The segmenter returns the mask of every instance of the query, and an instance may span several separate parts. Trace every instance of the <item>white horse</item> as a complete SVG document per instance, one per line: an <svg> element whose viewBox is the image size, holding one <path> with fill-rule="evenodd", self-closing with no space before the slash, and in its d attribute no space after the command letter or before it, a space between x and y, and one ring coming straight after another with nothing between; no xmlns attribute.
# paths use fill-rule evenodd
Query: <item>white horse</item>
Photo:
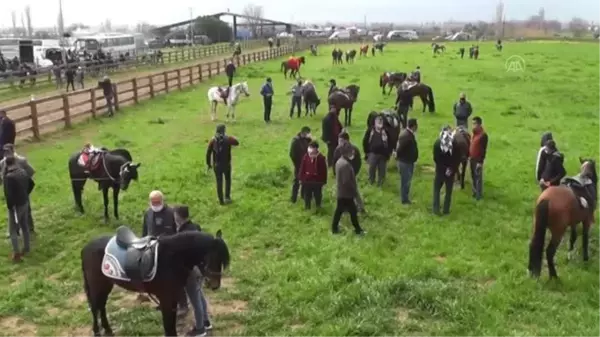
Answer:
<svg viewBox="0 0 600 337"><path fill-rule="evenodd" d="M227 98L225 99L227 107L227 112L226 116L228 120L231 113L232 121L235 121L235 105L239 102L239 98L243 93L246 97L250 96L247 82L242 82L236 84L229 88L212 87L207 91L208 98L211 103L211 119L214 121L216 118L216 109L219 102L223 102L224 98L222 97L221 90L229 90Z"/></svg>

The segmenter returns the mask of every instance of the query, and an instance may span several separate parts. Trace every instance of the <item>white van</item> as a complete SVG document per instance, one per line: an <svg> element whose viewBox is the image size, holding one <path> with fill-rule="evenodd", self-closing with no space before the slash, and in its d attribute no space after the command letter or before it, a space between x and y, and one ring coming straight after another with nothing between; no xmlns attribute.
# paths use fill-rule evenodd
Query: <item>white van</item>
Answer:
<svg viewBox="0 0 600 337"><path fill-rule="evenodd" d="M329 40L345 39L349 39L351 36L351 32L347 30L343 30L345 31L337 31L332 34L329 38Z"/></svg>
<svg viewBox="0 0 600 337"><path fill-rule="evenodd" d="M418 36L415 30L394 30L390 31L387 35L387 39L390 40L418 40Z"/></svg>

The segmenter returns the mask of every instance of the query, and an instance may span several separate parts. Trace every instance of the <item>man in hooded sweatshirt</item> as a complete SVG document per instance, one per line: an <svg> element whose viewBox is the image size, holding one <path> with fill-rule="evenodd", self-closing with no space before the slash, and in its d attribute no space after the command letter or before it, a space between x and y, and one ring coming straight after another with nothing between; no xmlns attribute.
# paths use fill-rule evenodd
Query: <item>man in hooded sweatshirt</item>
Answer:
<svg viewBox="0 0 600 337"><path fill-rule="evenodd" d="M322 188L327 182L327 166L325 157L319 151L319 147L317 141L312 141L309 146L307 152L303 157L299 171L299 176L298 178L302 184L303 191L303 195L305 202L305 209L310 209L313 197L317 208L320 209L322 204Z"/></svg>
<svg viewBox="0 0 600 337"><path fill-rule="evenodd" d="M440 134L439 138L435 142L433 146L433 157L435 165L435 171L433 201L433 213L440 216L440 193L441 189L445 184L445 196L443 208L443 214L449 214L450 210L454 179L454 176L458 168L460 161L458 151L454 150L455 146L455 141L449 127L445 127Z"/></svg>
<svg viewBox="0 0 600 337"><path fill-rule="evenodd" d="M388 134L384 128L383 119L381 116L376 116L373 127L367 129L363 139L363 147L368 165L369 165L368 178L370 184L374 184L377 175L377 186L382 187L387 168L387 162L391 153L391 147L388 142Z"/></svg>
<svg viewBox="0 0 600 337"><path fill-rule="evenodd" d="M234 66L233 60L229 60L227 65L225 69L226 74L228 79L228 86L231 87L232 85L233 79L236 69L235 64Z"/></svg>
<svg viewBox="0 0 600 337"><path fill-rule="evenodd" d="M206 157L206 164L209 169L214 169L216 179L218 200L220 204L223 205L231 203L230 190L231 192L231 171L232 147L238 146L239 142L236 138L225 134L226 129L225 125L222 124L217 126L215 135L210 141L207 148ZM223 178L225 181L225 196L223 196Z"/></svg>
<svg viewBox="0 0 600 337"><path fill-rule="evenodd" d="M556 144L554 140L547 140L540 165L538 169L538 174L539 184L542 191L551 186L558 186L563 178L566 176L566 171L564 167L564 155L558 151Z"/></svg>
<svg viewBox="0 0 600 337"><path fill-rule="evenodd" d="M535 171L536 183L537 181L538 183L541 178L540 166L541 166L543 161L545 161L545 154L546 144L549 140L553 140L553 136L552 132L545 132L544 134L543 132L541 139L540 148L538 151L536 161L536 166Z"/></svg>
<svg viewBox="0 0 600 337"><path fill-rule="evenodd" d="M307 153L309 145L312 140L311 131L308 126L304 126L298 134L293 138L290 146L290 150L289 155L294 167L294 178L293 182L291 200L294 204L297 200L298 193L300 188L299 175L300 166L302 162L303 156ZM303 193L300 194L303 196Z"/></svg>

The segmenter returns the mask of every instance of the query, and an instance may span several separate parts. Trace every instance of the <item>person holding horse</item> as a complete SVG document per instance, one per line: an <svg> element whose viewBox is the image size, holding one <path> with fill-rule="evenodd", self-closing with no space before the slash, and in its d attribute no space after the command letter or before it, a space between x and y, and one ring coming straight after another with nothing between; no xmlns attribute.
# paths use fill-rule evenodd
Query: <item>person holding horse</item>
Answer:
<svg viewBox="0 0 600 337"><path fill-rule="evenodd" d="M329 83L330 83L329 91L328 92L328 96L332 94L334 92L339 90L337 86L336 80L334 79L330 79Z"/></svg>
<svg viewBox="0 0 600 337"><path fill-rule="evenodd" d="M350 138L349 134L346 129L343 129L339 136L338 145L334 152L334 163L336 163L342 156L343 151L345 151L344 147L350 147L355 155L353 159L350 163L357 177L362 166L362 159L359 148L350 142ZM364 202L361 196L360 191L357 184L357 194L355 198L356 205L359 212L365 212Z"/></svg>
<svg viewBox="0 0 600 337"><path fill-rule="evenodd" d="M208 307L206 299L202 290L203 276L196 266L194 267L187 280L182 298L180 302L180 308L187 308L188 304L187 302L188 296L194 311L195 324L193 329L185 335L200 337L205 336L208 330L213 329L208 314ZM200 232L202 228L197 224L192 222L189 217L189 207L185 205L177 205L173 209L177 233L188 232Z"/></svg>
<svg viewBox="0 0 600 337"><path fill-rule="evenodd" d="M327 165L325 157L319 151L319 144L315 141L311 141L305 154L302 159L298 175L298 178L302 186L303 195L305 203L305 209L310 210L312 200L314 197L317 209L321 209L323 193L322 192L323 187L327 182Z"/></svg>
<svg viewBox="0 0 600 337"><path fill-rule="evenodd" d="M418 159L418 147L415 134L418 128L417 120L414 118L410 118L407 123L407 127L400 133L395 151L396 151L396 157L398 170L400 177L400 195L402 204L406 205L411 204L409 195L415 164Z"/></svg>
<svg viewBox="0 0 600 337"><path fill-rule="evenodd" d="M6 169L2 172L3 176L4 194L8 216L8 225L10 234L10 238L13 250L12 261L17 263L22 261L22 257L30 252L30 233L28 215L28 203L31 184L31 180L27 172L17 165L15 157L5 157L5 162ZM23 250L19 250L19 242L17 233L20 228L23 238Z"/></svg>
<svg viewBox="0 0 600 337"><path fill-rule="evenodd" d="M539 184L542 191L551 186L558 186L563 178L566 176L566 171L564 167L564 155L558 151L554 140L549 140L546 144L544 152L541 159L541 164L538 170Z"/></svg>
<svg viewBox="0 0 600 337"><path fill-rule="evenodd" d="M292 139L290 147L289 156L293 164L294 168L294 175L291 198L291 202L295 203L297 200L298 193L300 189L300 183L299 179L300 167L305 154L307 153L309 145L312 141L311 129L307 126L304 126L296 136ZM304 193L301 193L301 196L304 196Z"/></svg>
<svg viewBox="0 0 600 337"><path fill-rule="evenodd" d="M482 118L477 116L472 119L473 125L473 132L470 145L469 152L470 167L472 182L472 190L473 196L476 200L480 200L482 198L483 182L483 165L487 152L488 140L488 136L482 125Z"/></svg>
<svg viewBox="0 0 600 337"><path fill-rule="evenodd" d="M14 148L14 144L5 144L3 147L4 158L0 162L0 182L1 184L7 168L6 161L6 157L14 157L16 165L18 166L26 172L29 178L28 199L28 213L27 217L29 222L28 227L31 233L35 233L34 223L32 215L31 206L31 202L29 196L35 186L33 178L35 171L24 156L17 154Z"/></svg>
<svg viewBox="0 0 600 337"><path fill-rule="evenodd" d="M264 112L264 120L266 123L270 123L272 121L270 120L272 105L272 97L274 93L273 87L272 84L272 79L269 77L267 77L265 82L261 88L261 89L260 93L263 98Z"/></svg>
<svg viewBox="0 0 600 337"><path fill-rule="evenodd" d="M352 148L346 146L341 149L341 158L335 163L336 189L337 202L333 217L331 230L333 234L340 234L339 223L344 212L350 213L351 222L354 228L355 234L359 235L363 235L366 233L359 224L357 212L358 212L355 200L358 194L356 175L351 163L354 159L356 154L353 152Z"/></svg>
<svg viewBox="0 0 600 337"><path fill-rule="evenodd" d="M537 158L536 156L535 176L536 182L539 182L540 178L540 173L539 169L542 163L541 163L543 156L544 158L546 148L546 144L549 140L553 140L553 136L552 132L546 132L542 134L541 139L540 148L538 151Z"/></svg>
<svg viewBox="0 0 600 337"><path fill-rule="evenodd" d="M217 187L217 193L220 205L231 204L231 199L230 195L231 189L231 170L232 148L239 145L239 141L235 137L229 136L225 134L226 128L223 124L217 126L215 135L208 144L206 155L206 162L208 169L214 169ZM225 197L223 197L223 178L225 181Z"/></svg>
<svg viewBox="0 0 600 337"><path fill-rule="evenodd" d="M413 96L409 90L408 83L402 82L398 90L397 95L396 103L395 104L397 108L397 112L400 119L401 124L403 128L407 128L407 124L408 114L410 109L413 104Z"/></svg>
<svg viewBox="0 0 600 337"><path fill-rule="evenodd" d="M292 97L290 109L290 119L293 118L294 108L297 108L297 115L299 119L301 116L301 110L303 91L303 82L301 79L297 79L296 84L293 85L291 89L291 93Z"/></svg>
<svg viewBox="0 0 600 337"><path fill-rule="evenodd" d="M384 122L382 116L376 116L373 127L368 127L363 138L363 149L365 153L365 158L369 166L368 175L368 180L371 185L373 185L377 175L377 186L382 187L385 178L387 167L387 162L390 156L392 146L388 142L388 134L384 127Z"/></svg>
<svg viewBox="0 0 600 337"><path fill-rule="evenodd" d="M327 163L329 167L334 168L334 164L333 155L338 144L339 135L342 130L342 126L339 117L335 108L331 107L328 114L323 118L322 123L322 135L321 139L327 144Z"/></svg>
<svg viewBox="0 0 600 337"><path fill-rule="evenodd" d="M149 203L147 208L143 215L142 222L142 236L144 237L149 235L151 236L158 237L162 235L173 235L176 231L176 227L174 217L173 209L165 203L164 196L162 192L158 190L152 190L149 195Z"/></svg>
<svg viewBox="0 0 600 337"><path fill-rule="evenodd" d="M417 66L415 70L415 71L412 72L410 77L413 82L420 83L421 81L421 77L420 66Z"/></svg>
<svg viewBox="0 0 600 337"><path fill-rule="evenodd" d="M473 109L471 103L466 100L466 94L462 91L459 96L459 101L454 104L453 109L453 113L455 117L456 121L456 126L464 126L468 131L468 120L472 113Z"/></svg>
<svg viewBox="0 0 600 337"><path fill-rule="evenodd" d="M233 64L233 60L229 60L228 63L225 68L225 72L227 76L228 80L228 84L229 88L232 86L233 82L233 78L236 71L236 68L234 62Z"/></svg>
<svg viewBox="0 0 600 337"><path fill-rule="evenodd" d="M434 192L433 197L433 213L437 215L441 215L440 210L440 194L441 188L445 186L445 196L443 208L443 214L449 214L450 210L454 179L460 160L458 151L454 150L455 144L450 127L446 126L442 130L438 138L433 145L433 158L435 165Z"/></svg>

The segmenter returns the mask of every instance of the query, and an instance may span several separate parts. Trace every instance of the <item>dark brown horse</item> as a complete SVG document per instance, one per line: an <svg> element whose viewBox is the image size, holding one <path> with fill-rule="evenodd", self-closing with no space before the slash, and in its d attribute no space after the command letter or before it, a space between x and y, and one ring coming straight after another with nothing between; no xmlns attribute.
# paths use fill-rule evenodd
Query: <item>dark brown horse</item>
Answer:
<svg viewBox="0 0 600 337"><path fill-rule="evenodd" d="M453 137L456 142L457 147L452 150L457 151L460 159L460 163L459 168L456 173L456 178L460 183L461 189L465 189L465 178L469 156L469 150L471 141L471 137L467 129L459 125L453 132Z"/></svg>
<svg viewBox="0 0 600 337"><path fill-rule="evenodd" d="M86 244L81 253L84 288L93 318L93 331L95 336L100 336L99 320L106 335L114 335L107 318L106 303L115 284L127 290L154 295L158 301L162 316L165 336L177 336L176 323L177 301L193 268L197 267L205 277L209 287L214 290L220 288L222 271L229 265L230 257L228 248L224 241L220 230L216 233L216 237L202 232L186 232L158 238L151 237L137 238L128 227L122 226L117 229L116 235L97 238Z"/></svg>
<svg viewBox="0 0 600 337"><path fill-rule="evenodd" d="M346 51L345 55L346 61L347 64L354 63L354 62L357 52L355 49L350 50Z"/></svg>
<svg viewBox="0 0 600 337"><path fill-rule="evenodd" d="M551 236L550 241L546 248L546 256L550 279L558 277L554 261L555 254L565 232L570 226L571 232L569 247L569 258L573 252L577 234L576 226L581 222L583 226L582 243L582 253L584 262L589 260L589 233L591 225L595 222L594 215L597 197L597 177L596 164L593 159L579 159L581 165L580 174L574 177L566 178L560 186L550 186L541 193L536 202L532 238L530 242L529 262L528 269L531 276L538 278L541 273L546 230L550 230Z"/></svg>
<svg viewBox="0 0 600 337"><path fill-rule="evenodd" d="M408 90L412 97L420 97L422 101L423 105L423 113L428 106L430 114L435 112L435 103L432 88L423 83L419 83L409 88ZM401 91L399 87L398 93Z"/></svg>
<svg viewBox="0 0 600 337"><path fill-rule="evenodd" d="M380 75L379 84L382 89L382 94L385 94L385 90L386 86L389 86L388 96L394 88L399 88L402 83L407 79L407 73L401 72L385 72Z"/></svg>
<svg viewBox="0 0 600 337"><path fill-rule="evenodd" d="M331 93L328 98L329 108L335 108L336 112L339 116L341 109L344 109L345 115L344 126L351 126L352 112L353 108L353 104L357 101L360 88L358 85L351 84L342 90L337 90Z"/></svg>
<svg viewBox="0 0 600 337"><path fill-rule="evenodd" d="M281 65L281 69L284 74L284 78L287 78L287 74L289 70L290 72L290 77L294 77L295 78L300 75L299 71L302 64L305 64L305 56L295 57L291 56L288 60L282 62Z"/></svg>

